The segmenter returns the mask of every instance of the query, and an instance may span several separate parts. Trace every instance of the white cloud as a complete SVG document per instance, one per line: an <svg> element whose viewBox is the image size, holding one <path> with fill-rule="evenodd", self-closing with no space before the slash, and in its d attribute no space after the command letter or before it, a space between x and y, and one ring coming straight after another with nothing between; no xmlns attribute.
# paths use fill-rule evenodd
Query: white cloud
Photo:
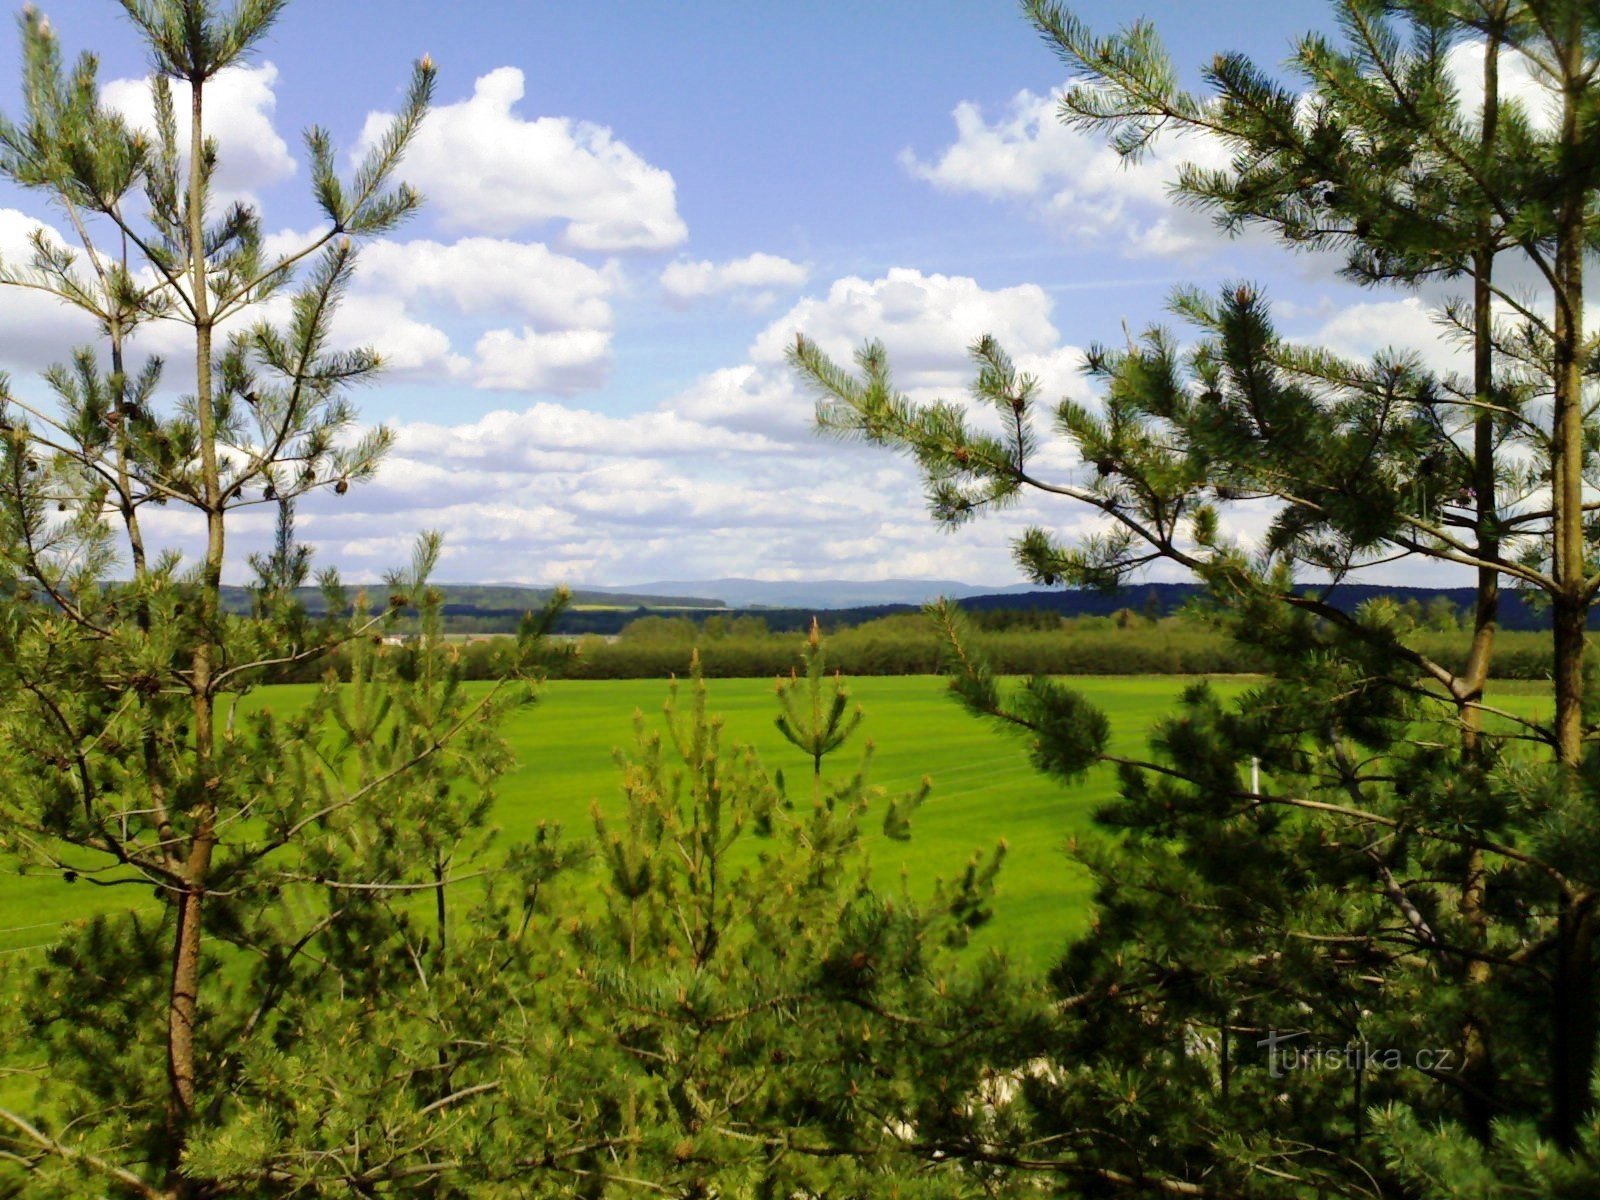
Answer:
<svg viewBox="0 0 1600 1200"><path fill-rule="evenodd" d="M1366 359L1381 351L1415 352L1429 369L1442 373L1470 371L1470 358L1458 339L1439 322L1437 309L1418 296L1409 296L1395 300L1366 302L1344 306L1325 321L1305 340L1349 358Z"/></svg>
<svg viewBox="0 0 1600 1200"><path fill-rule="evenodd" d="M103 355L106 351L103 332L87 313L42 291L0 284L0 326L7 336L0 337L0 367L18 373L12 383L21 395L39 391L34 375L53 364L66 361L76 347L90 345ZM91 292L97 287L91 262L78 241L16 209L0 208L0 263L26 277L29 272L33 253L30 237L41 228L50 242L75 254L75 274ZM193 387L193 333L179 320L146 320L138 326L129 344L137 365L139 354L164 358L163 382L170 391ZM289 313L289 299L280 294L258 307L234 314L218 326L219 340L259 320L282 321ZM147 285L157 281L152 269L135 270L135 278ZM378 333L391 330L391 321L369 322Z"/></svg>
<svg viewBox="0 0 1600 1200"><path fill-rule="evenodd" d="M944 191L1015 203L1065 241L1088 250L1115 244L1125 256L1194 261L1208 250L1229 246L1237 253L1238 242L1223 239L1206 213L1174 204L1168 192L1185 162L1212 169L1227 168L1232 157L1222 140L1205 133L1175 131L1155 138L1140 159L1123 160L1098 133L1068 127L1060 121L1057 99L1022 90L993 118L970 100L954 108L955 139L930 160L907 148L900 153L901 165L912 175ZM1520 105L1535 129L1552 130L1556 117L1556 95L1526 56L1506 51L1499 62L1502 100ZM1484 41L1463 41L1450 48L1446 61L1469 125L1482 100ZM1301 260L1325 276L1338 259L1315 253ZM1247 231L1247 241L1265 236Z"/></svg>
<svg viewBox="0 0 1600 1200"><path fill-rule="evenodd" d="M229 67L218 73L204 88L206 130L219 144L218 170L214 180L214 197L222 205L237 199L254 204L262 190L291 177L297 168L287 145L273 125L279 70L270 62L253 67ZM133 126L154 133L154 109L149 79L118 79L105 84L102 95L108 106L122 113ZM187 146L183 120L190 108L189 84L171 80L175 107L180 116L180 141Z"/></svg>
<svg viewBox="0 0 1600 1200"><path fill-rule="evenodd" d="M550 455L562 455L561 463L569 468L589 461L634 456L667 457L725 452L753 453L771 450L771 444L758 435L720 429L700 423L668 410L620 417L543 401L520 411L498 410L469 423L451 426L411 422L397 427L396 453L411 460L487 466L503 470L550 467Z"/></svg>
<svg viewBox="0 0 1600 1200"><path fill-rule="evenodd" d="M1049 404L1065 394L1088 400L1092 394L1082 373L1083 355L1078 348L1064 344L1050 319L1051 297L1033 284L987 290L970 277L927 274L908 268L893 268L873 281L853 276L834 281L825 296L805 298L768 325L754 340L747 363L710 372L664 405L690 418L730 429L749 430L792 443L815 445L813 401L783 360L797 333L804 333L837 362L848 365L857 349L870 339L884 342L897 386L919 401L937 397L968 404L968 388L975 374L967 349L981 334L993 334L1012 357L1019 370L1038 379L1041 398Z"/></svg>
<svg viewBox="0 0 1600 1200"><path fill-rule="evenodd" d="M551 414L501 414L465 427L402 427L399 448L374 483L354 488L344 498L320 497L306 506L302 529L319 544L321 556L355 574L379 574L407 551L396 529L439 528L455 553L447 565L450 578L625 583L651 578L753 573L772 578L940 575L1005 581L1014 577L1005 540L1016 520L986 523L987 537L970 537L959 547L933 529L923 513L919 487L910 468L881 453L866 460L819 445L814 460L731 448L711 430L584 413L550 422ZM534 445L560 441L603 446L603 454L580 450L557 467ZM683 452L662 455L639 435L654 427ZM527 437L514 454L504 452L517 437ZM618 434L631 449L618 450Z"/></svg>
<svg viewBox="0 0 1600 1200"><path fill-rule="evenodd" d="M886 337L904 385L960 398L972 373L964 349L973 336L991 330L1007 340L1024 368L1070 379L1078 356L1050 324L1050 297L1038 288L985 289L972 279L900 269L876 278L848 278L795 305L758 336L745 360L715 371L651 411L619 415L546 400L464 421L397 422L395 449L372 483L308 499L300 511L302 533L318 547L319 562L337 565L352 579L377 577L408 555L413 529L440 529L450 549L445 578L627 583L649 578L749 574L787 578L938 576L1005 582L1016 577L1007 542L1029 518L1071 530L1077 517L1056 507L1006 513L953 542L928 521L915 467L890 453L817 439L811 428L811 400L780 356L794 330L803 327L843 357L869 336ZM568 391L594 382L609 358L609 330L510 326L483 334L472 355L456 354L447 333L426 320L432 310L411 308L419 298L443 308L471 308L480 298L452 291L450 264L475 261L479 253L426 243L416 257L430 262L413 297L397 287L406 247L392 249L396 266L370 260L369 288L357 287L339 314L338 341L376 344L403 374L494 387ZM247 554L271 538L266 521L241 525L231 542L229 579L239 578ZM524 295L514 281L494 284L497 308L532 311L542 299ZM162 541L195 552L202 534L176 519L162 528Z"/></svg>
<svg viewBox="0 0 1600 1200"><path fill-rule="evenodd" d="M1544 133L1554 133L1559 121L1559 95L1551 88L1547 79L1527 57L1518 52L1503 50L1499 57L1498 68L1499 94L1503 103L1519 104L1533 129ZM1483 72L1486 42L1482 40L1461 41L1449 49L1447 56L1447 66L1465 114L1476 114L1481 108L1484 95ZM1467 123L1474 127L1479 123L1474 120Z"/></svg>
<svg viewBox="0 0 1600 1200"><path fill-rule="evenodd" d="M789 372L748 363L713 371L696 380L692 386L666 402L665 408L690 420L716 428L753 432L777 439L803 443L811 439L813 405Z"/></svg>
<svg viewBox="0 0 1600 1200"><path fill-rule="evenodd" d="M331 325L334 346L372 348L382 356L387 377L436 382L467 381L480 388L572 394L602 384L610 367L613 314L608 298L620 287L620 274L611 264L599 269L535 244L474 237L455 243L378 241L365 249L351 292L343 297ZM96 338L94 322L73 308L36 291L0 287L0 316L12 336L0 343L0 367L28 376L67 356L73 346ZM169 386L184 387L191 380L192 339L180 323L159 321L144 324L133 342L138 350L167 358ZM21 269L30 261L30 231L43 227L58 244L60 233L15 209L0 209L0 261ZM478 334L471 355L456 350L450 333L435 322L450 310L468 316L511 316L524 322L519 328L491 328ZM289 297L281 293L263 306L237 314L222 327L224 333L262 319L280 322L288 318ZM284 253L310 243L316 235L285 230L265 238L268 255Z"/></svg>
<svg viewBox="0 0 1600 1200"><path fill-rule="evenodd" d="M475 385L481 388L555 392L569 394L597 386L603 381L611 362L609 331L587 329L544 332L525 326L520 334L508 329L490 330L476 342Z"/></svg>
<svg viewBox="0 0 1600 1200"><path fill-rule="evenodd" d="M345 298L334 316L331 333L336 345L374 349L382 358L386 374L416 377L462 377L470 367L465 357L453 352L450 337L443 331L411 315L397 297L359 292Z"/></svg>
<svg viewBox="0 0 1600 1200"><path fill-rule="evenodd" d="M363 248L357 277L360 286L402 296L446 301L462 314L509 313L535 323L560 328L609 329L613 316L607 299L617 287L616 275L552 251L542 244L476 237L445 244L428 240L401 242L383 239Z"/></svg>
<svg viewBox="0 0 1600 1200"><path fill-rule="evenodd" d="M694 261L682 260L666 266L661 275L662 289L672 301L683 304L705 297L737 292L759 291L759 298L768 303L775 298L774 293L760 289L797 288L809 279L810 267L785 258L764 253L755 253L745 257L720 264L707 260Z"/></svg>
<svg viewBox="0 0 1600 1200"><path fill-rule="evenodd" d="M419 369L443 367L451 378L471 377L476 387L570 394L601 385L610 367L613 314L608 298L618 286L618 275L553 252L542 244L470 237L455 243L381 241L364 250L355 300L372 308L389 307L398 315L392 327L376 330L375 345L407 345ZM414 310L430 311L440 300L464 315L507 314L524 321L520 331L497 327L477 337L472 364L450 352L445 334L406 315Z"/></svg>
<svg viewBox="0 0 1600 1200"><path fill-rule="evenodd" d="M751 349L752 360L764 364L780 364L796 333L805 333L833 358L847 362L865 340L883 340L900 384L906 388L939 387L961 389L971 378L967 347L983 334L993 334L1012 356L1045 355L1059 348L1059 334L1049 318L1053 300L1042 288L1032 284L989 290L970 277L926 274L912 268L893 268L874 281L851 275L833 282L825 297L807 297L774 321L757 338Z"/></svg>
<svg viewBox="0 0 1600 1200"><path fill-rule="evenodd" d="M613 260L598 268L539 244L473 236L454 242L377 240L362 248L353 286L334 323L339 344L371 346L383 354L387 369L417 379L473 381L479 387L572 393L602 383L609 366L613 313L609 299L622 288L622 273ZM493 328L476 332L475 359L453 349L451 335L434 323L454 313L466 317L508 317L522 322L521 329ZM267 255L287 253L313 241L315 235L285 230L265 238Z"/></svg>
<svg viewBox="0 0 1600 1200"><path fill-rule="evenodd" d="M393 538L396 529L439 528L459 553L447 563L452 578L620 583L656 578L755 574L771 578L938 576L1004 583L1016 577L1008 542L1029 521L1046 521L1067 536L1087 527L1087 513L1035 498L952 541L926 518L922 484L913 465L891 453L817 438L811 426L812 401L780 355L800 327L842 358L869 337L884 337L903 387L960 400L972 373L965 346L976 335L990 331L1008 342L1022 368L1040 374L1048 397L1063 388L1083 393L1079 351L1063 343L1050 320L1050 297L1037 287L986 289L972 279L896 268L875 279L847 278L793 307L757 337L745 361L710 372L653 410L619 416L548 400L461 423L399 423L395 451L373 484L307 505L305 530L329 559L352 571L379 572L404 554ZM480 369L502 370L518 386L550 383L542 339L504 331L480 351ZM1070 455L1040 459L1052 472L1074 469Z"/></svg>
<svg viewBox="0 0 1600 1200"><path fill-rule="evenodd" d="M968 388L975 374L967 349L984 333L995 335L1021 371L1035 376L1046 404L1068 394L1084 400L1092 395L1082 372L1083 355L1078 348L1064 344L1050 319L1051 297L1033 285L987 290L970 277L927 274L908 268L892 268L881 277L869 280L854 276L835 281L824 296L805 298L769 324L754 340L747 363L706 373L663 406L695 420L730 429L754 431L791 444L817 446L813 422L814 401L783 360L797 333L805 333L836 361L848 365L855 351L868 340L884 341L897 386L919 401L937 397L969 404Z"/></svg>
<svg viewBox="0 0 1600 1200"><path fill-rule="evenodd" d="M1168 199L1167 188L1183 161L1212 167L1226 165L1228 153L1216 139L1192 136L1160 138L1142 160L1126 162L1100 137L1064 126L1058 119L1056 100L1024 90L991 122L974 103L962 102L953 112L957 138L930 163L908 149L901 153L901 163L912 175L946 191L1020 203L1064 240L1092 249L1118 243L1129 257L1193 258L1217 237L1207 216L1177 207Z"/></svg>
<svg viewBox="0 0 1600 1200"><path fill-rule="evenodd" d="M675 247L687 238L686 226L677 212L673 177L667 170L651 165L604 126L560 117L525 118L514 111L526 92L523 72L507 65L478 78L471 98L431 110L407 155L403 175L422 190L450 227L503 236L555 220L566 221L563 241L575 249L600 252L655 251ZM374 142L393 117L375 112L367 118L358 152Z"/></svg>
<svg viewBox="0 0 1600 1200"><path fill-rule="evenodd" d="M97 330L91 317L75 307L39 291L0 285L0 327L5 331L0 340L0 366L20 373L32 374L65 357L73 346L92 340ZM36 230L43 229L49 241L59 247L64 242L57 230L15 209L0 208L0 262L9 270L27 273L34 253L30 239ZM80 267L85 279L91 278L91 270L80 254Z"/></svg>

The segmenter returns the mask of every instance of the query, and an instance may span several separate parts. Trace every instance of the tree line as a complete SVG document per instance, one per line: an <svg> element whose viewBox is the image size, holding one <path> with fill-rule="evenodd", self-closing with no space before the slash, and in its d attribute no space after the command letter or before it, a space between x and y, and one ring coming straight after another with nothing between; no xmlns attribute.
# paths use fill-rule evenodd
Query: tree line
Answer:
<svg viewBox="0 0 1600 1200"><path fill-rule="evenodd" d="M1190 675L1252 675L1270 672L1273 659L1261 649L1200 618L1150 619L1130 609L1109 617L1061 618L1048 612L996 610L965 615L982 633L991 668L1001 676ZM765 630L759 617L736 618L725 625L652 615L634 620L616 636L551 637L540 666L549 679L665 679L686 674L693 656L706 678L776 677L789 673L799 634ZM948 644L937 625L922 614L905 614L826 629L833 663L850 676L932 675L945 670ZM1493 675L1501 680L1542 681L1551 678L1552 658L1547 636L1521 631L1503 633ZM516 670L518 652L513 638L483 637L461 641L456 647L466 678L481 681L502 679ZM1436 660L1454 668L1465 664L1472 648L1469 633L1429 625L1415 634L1417 644ZM349 655L336 652L329 659L277 677L285 682L316 682L330 667L343 678L350 673ZM414 653L403 643L383 649L403 672ZM395 626L398 640L406 636L403 622Z"/></svg>

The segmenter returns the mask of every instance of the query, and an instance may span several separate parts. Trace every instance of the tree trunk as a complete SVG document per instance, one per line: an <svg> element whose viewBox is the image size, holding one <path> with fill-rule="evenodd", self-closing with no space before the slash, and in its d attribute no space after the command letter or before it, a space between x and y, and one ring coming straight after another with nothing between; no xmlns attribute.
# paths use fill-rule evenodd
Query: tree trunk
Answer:
<svg viewBox="0 0 1600 1200"><path fill-rule="evenodd" d="M1593 897L1575 903L1564 897L1558 921L1557 952L1553 983L1553 1036L1551 1044L1551 1138L1568 1152L1576 1150L1580 1131L1591 1111L1591 1075L1596 1052L1596 1006Z"/></svg>
<svg viewBox="0 0 1600 1200"><path fill-rule="evenodd" d="M192 78L187 230L192 317L195 332L196 404L201 466L201 500L207 523L207 542L200 587L195 646L190 672L193 724L192 831L184 871L185 889L178 899L172 982L168 1002L169 1152L173 1170L178 1166L195 1108L199 1071L195 1036L203 958L203 913L216 831L218 777L215 772L212 676L224 548L223 497L217 456L212 361L212 327L209 301L205 236L205 211L203 78ZM178 1180L174 1195L185 1195L189 1186Z"/></svg>
<svg viewBox="0 0 1600 1200"><path fill-rule="evenodd" d="M180 1131L194 1110L196 1075L194 1036L200 970L204 893L192 888L180 895L177 905L177 926L174 941L172 982L170 987L168 1072L170 1088L169 1113L175 1132ZM178 1147L171 1147L171 1167L176 1168Z"/></svg>
<svg viewBox="0 0 1600 1200"><path fill-rule="evenodd" d="M1556 291L1553 329L1552 528L1556 592L1554 661L1557 752L1561 764L1570 769L1579 765L1582 737L1582 676L1587 600L1587 568L1582 508L1583 422L1582 365L1586 180L1574 161L1567 169L1557 215L1555 262ZM1586 85L1582 73L1582 21L1578 6L1573 6L1565 43L1560 47L1564 81L1560 137L1568 161L1578 158L1581 139L1578 116Z"/></svg>
<svg viewBox="0 0 1600 1200"><path fill-rule="evenodd" d="M1552 529L1555 575L1554 616L1555 734L1564 787L1575 793L1583 739L1583 660L1588 606L1587 561L1582 511L1583 419L1582 371L1585 222L1588 188L1581 162L1582 139L1578 116L1585 92L1582 6L1573 4L1567 17L1565 35L1558 48L1561 69L1562 103L1559 138L1565 169L1557 215L1555 250L1555 306L1553 332ZM1580 1128L1592 1110L1591 1080L1596 1050L1593 897L1576 898L1565 895L1558 921L1553 1003L1551 1136L1563 1149L1574 1150Z"/></svg>
<svg viewBox="0 0 1600 1200"><path fill-rule="evenodd" d="M1474 305L1474 395L1479 405L1473 420L1473 487L1475 495L1477 556L1484 563L1497 561L1500 549L1497 501L1495 423L1492 408L1494 389L1493 306L1492 282L1495 257L1495 229L1487 220L1479 230L1479 246L1473 261ZM1490 1140L1496 1079L1487 1025L1478 1009L1482 993L1492 978L1488 962L1469 958L1463 969L1467 1014L1461 1031L1464 1120L1475 1138L1483 1144ZM1477 773L1484 767L1481 740L1482 712L1478 706L1486 687L1497 629L1500 593L1498 569L1488 565L1478 569L1472 640L1460 690L1463 763ZM1480 951L1487 949L1489 923L1485 906L1487 885L1483 851L1473 846L1467 853L1458 905L1469 948ZM1486 40L1483 74L1484 96L1481 113L1480 148L1486 162L1492 157L1498 128L1499 38L1497 28ZM1504 20L1504 6L1495 15Z"/></svg>

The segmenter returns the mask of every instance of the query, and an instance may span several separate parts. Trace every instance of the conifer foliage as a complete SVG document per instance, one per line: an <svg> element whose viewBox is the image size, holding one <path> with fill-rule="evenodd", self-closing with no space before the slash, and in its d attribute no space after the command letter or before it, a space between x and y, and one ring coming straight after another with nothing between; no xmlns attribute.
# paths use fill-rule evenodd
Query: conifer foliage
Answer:
<svg viewBox="0 0 1600 1200"><path fill-rule="evenodd" d="M18 961L9 1042L25 1056L0 1115L6 1186L25 1196L131 1196L158 1200L291 1194L370 1195L399 1185L430 1196L455 1111L482 1088L481 994L494 986L493 959L457 953L455 898L482 866L485 815L507 758L494 722L528 695L521 682L468 695L438 624L439 597L427 586L440 546L429 536L391 584L423 613L417 643L403 658L373 644L400 610L369 611L325 571L326 617L311 619L293 598L311 565L294 532L294 503L316 490L338 495L373 473L390 437L357 429L348 393L381 366L373 352L338 348L330 330L364 239L395 229L421 200L394 172L428 108L435 71L419 61L397 116L346 178L322 129L305 135L323 230L297 251L269 251L256 210L215 198L219 151L210 131L209 89L220 73L247 61L284 8L282 0L126 0L123 9L152 66L153 135L135 129L102 102L92 55L67 66L56 31L31 7L22 14L22 110L0 124L0 172L46 199L66 223L68 242L40 230L27 260L0 263L0 285L39 290L93 316L102 337L45 374L46 393L6 386L0 404L0 803L6 848L29 868L130 899L126 911L69 926L44 957ZM278 514L277 544L258 558L255 616L230 617L218 603L231 527L252 508ZM263 705L252 689L344 645L355 649L355 684L325 687L300 709ZM156 319L185 331L190 353L180 367L142 353L138 333ZM193 558L165 542L175 524L150 515L182 511L204 533Z"/></svg>
<svg viewBox="0 0 1600 1200"><path fill-rule="evenodd" d="M572 1095L570 1080L591 1080L561 1124L519 1115L517 1128L556 1130L577 1144L554 1137L533 1156L583 1195L627 1195L640 1188L678 1196L896 1195L910 1197L982 1194L983 1181L943 1150L947 1142L980 1139L989 1118L977 1101L1006 1053L1006 1041L1034 1000L992 953L959 972L952 953L986 917L995 872L975 869L926 898L872 883L866 841L875 808L886 832L906 836L909 799L889 800L868 778L869 749L854 769L820 777L806 799L790 800L751 747L728 744L697 666L683 686L674 682L658 724L636 715L636 743L620 755L621 802L595 805L596 842L602 869L602 906L577 929L578 990L529 1044L529 1063L546 1058L536 1077L551 1083L519 1089L520 1104L549 1106L553 1095ZM825 644L812 637L801 652L809 665L825 657Z"/></svg>
<svg viewBox="0 0 1600 1200"><path fill-rule="evenodd" d="M826 668L817 620L814 616L802 657L806 677L802 686L798 670L792 670L789 679L778 679L776 690L781 710L775 721L777 729L789 742L812 757L814 776L821 776L823 757L844 745L859 727L863 715L859 706L850 711L850 694L837 673L830 695L825 693Z"/></svg>
<svg viewBox="0 0 1600 1200"><path fill-rule="evenodd" d="M326 227L299 251L270 253L254 208L213 199L220 151L208 131L210 88L219 73L246 61L284 8L282 0L124 0L126 14L153 63L154 135L135 130L101 101L92 56L65 66L56 33L36 10L23 14L23 109L0 125L0 170L60 211L76 244L40 232L26 261L0 263L0 284L40 290L93 315L102 337L45 375L46 395L5 384L0 420L0 835L25 868L129 899L70 926L44 955L8 961L7 1074L0 1114L0 1195L153 1200L296 1197L963 1195L986 1184L946 1149L987 1139L994 1112L979 1102L1033 998L990 951L958 973L955 955L987 917L1000 855L979 858L928 897L873 885L867 855L869 815L902 840L929 784L894 797L869 784L870 743L852 770L823 770L861 724L816 635L780 699L785 730L806 754L811 788L792 796L748 748L726 746L698 675L622 761L621 806L598 809L592 843L543 825L526 844L497 845L490 820L498 781L512 764L498 725L531 698L552 608L525 621L505 683L469 687L431 583L441 543L425 533L376 612L324 570L320 616L298 602L313 565L295 518L312 492L333 501L376 470L389 434L358 431L348 393L382 366L375 353L338 347L331 327L365 239L394 229L421 201L395 174L433 94L433 64L418 62L399 114L346 178L325 131L306 134L312 187ZM254 556L251 613L225 612L219 594L238 514L253 508L276 517L271 548ZM193 355L180 369L142 353L141 330L156 319L184 329ZM294 691L264 688L337 652L350 674ZM188 514L202 546L186 558L153 510Z"/></svg>
<svg viewBox="0 0 1600 1200"><path fill-rule="evenodd" d="M971 398L919 405L896 390L885 349L869 344L845 370L800 337L790 360L816 391L822 429L908 453L923 471L936 520L953 526L1031 493L1100 517L1092 534L1072 543L1036 527L1015 544L1018 564L1041 584L1114 585L1155 562L1178 566L1209 585L1221 620L1271 659L1273 675L1234 706L1197 686L1139 756L1112 754L1089 700L1045 683L1010 696L989 675L968 631L945 615L958 690L970 706L1029 733L1040 767L1067 778L1096 760L1117 765L1123 797L1099 815L1116 839L1079 850L1099 879L1097 927L1057 967L1059 1033L1026 1096L1032 1135L1058 1148L1031 1166L1139 1194L1287 1196L1591 1193L1597 1022L1594 729L1583 642L1600 575L1594 544L1594 353L1582 302L1600 186L1593 146L1600 119L1597 9L1579 0L1342 0L1331 8L1343 36L1302 38L1283 82L1237 54L1206 65L1206 95L1188 94L1148 23L1103 37L1051 0L1028 0L1028 18L1074 74L1061 116L1136 157L1160 134L1217 138L1231 155L1227 168L1179 173L1177 195L1214 213L1225 230L1259 227L1291 246L1342 256L1346 275L1371 286L1451 290L1439 334L1466 349L1469 370L1441 375L1407 352L1354 361L1282 338L1264 292L1242 281L1173 296L1182 334L1158 326L1087 357L1100 402L1049 404L992 337L974 343ZM1472 655L1455 671L1420 649L1417 623L1387 603L1346 614L1327 602L1340 583L1396 559L1464 568L1477 580ZM1490 698L1499 590L1508 583L1549 603L1555 668L1543 721L1506 714ZM1246 502L1270 514L1265 538L1249 545L1224 535L1229 510ZM1064 476L1040 469L1045 439L1063 440L1082 465ZM1348 1050L1284 1075L1275 1047ZM1512 61L1536 92L1508 87Z"/></svg>

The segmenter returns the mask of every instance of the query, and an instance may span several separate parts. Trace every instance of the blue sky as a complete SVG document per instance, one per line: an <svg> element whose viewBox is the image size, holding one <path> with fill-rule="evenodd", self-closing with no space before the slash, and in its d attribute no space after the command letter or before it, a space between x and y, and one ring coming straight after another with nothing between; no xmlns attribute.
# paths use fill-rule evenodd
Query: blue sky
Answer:
<svg viewBox="0 0 1600 1200"><path fill-rule="evenodd" d="M431 197L425 214L368 254L340 336L378 346L393 369L359 398L364 418L394 425L399 447L377 483L307 505L302 527L325 561L360 579L400 560L416 529L446 532L446 579L623 584L661 578L937 577L1013 582L1006 538L1025 520L1088 530L1083 514L1043 505L943 536L928 524L913 473L890 455L818 441L809 431L809 403L778 357L801 328L841 355L868 337L884 337L914 395L960 394L966 342L992 330L1055 392L1085 395L1079 348L1158 318L1171 286L1251 276L1285 302L1285 326L1352 352L1433 338L1418 300L1349 290L1323 261L1292 258L1253 239L1228 244L1164 200L1161 184L1179 158L1216 150L1173 143L1139 170L1120 170L1094 138L1062 130L1050 113L1065 70L1008 3L457 3L293 3L252 65L212 91L226 189L255 200L284 247L314 228L298 131L316 120L351 148L395 107L412 58L427 51L441 67L437 109L403 173ZM1100 0L1077 11L1105 29L1142 14L1155 20L1187 72L1224 48L1279 64L1297 34L1326 21L1324 6L1297 2L1137 6ZM44 3L68 50L97 49L109 98L138 120L146 62L111 0ZM85 332L32 299L0 294L0 358L18 390ZM0 253L15 254L30 222L57 218L35 198L0 186ZM234 537L233 576L266 531L248 518ZM166 535L182 546L193 533L174 517ZM1063 474L1077 466L1059 450L1048 462ZM158 330L147 350L175 353Z"/></svg>

